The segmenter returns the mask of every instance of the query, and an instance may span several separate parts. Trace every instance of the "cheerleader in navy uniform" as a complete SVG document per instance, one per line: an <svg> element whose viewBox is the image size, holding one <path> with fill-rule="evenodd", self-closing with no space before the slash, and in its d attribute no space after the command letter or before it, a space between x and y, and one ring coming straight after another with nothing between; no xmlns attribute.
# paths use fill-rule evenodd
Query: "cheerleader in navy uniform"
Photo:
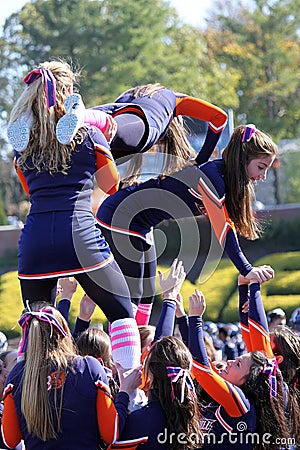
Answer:
<svg viewBox="0 0 300 450"><path fill-rule="evenodd" d="M233 360L229 360L223 370L217 371L208 359L203 341L202 316L205 310L205 300L203 294L198 290L190 297L189 320L189 347L194 359L192 372L206 395L199 395L203 403L201 410L201 427L203 434L203 449L253 449L271 450L280 447L280 442L285 442L288 436L288 432L284 412L284 385L283 380L270 346L270 341L266 335L267 331L266 317L263 323L256 322L259 316L256 299L259 291L259 283L254 283L252 289L250 286L249 327L250 325L250 316L253 317L253 327L250 331L251 347L256 349Z"/></svg>
<svg viewBox="0 0 300 450"><path fill-rule="evenodd" d="M72 110L67 111L67 115L60 120L57 127L58 140L65 143L69 142L80 123L88 123L102 129L106 127L107 116L113 116L117 130L110 142L111 150L115 159L122 158L121 163L131 155L145 152L165 137L170 124L175 117L184 115L208 122L208 128L205 141L197 158L197 164L207 161L211 155L227 122L227 113L209 102L168 89L160 84L156 83L139 86L126 91L118 97L114 103L96 106L90 109L84 110L82 103L76 119ZM174 156L184 157L182 151ZM75 102L79 100L74 98Z"/></svg>
<svg viewBox="0 0 300 450"><path fill-rule="evenodd" d="M251 204L254 195L253 184L256 180L264 179L277 153L277 147L269 136L257 129L252 125L247 126L239 126L235 129L227 146L223 151L222 158L199 165L188 163L186 167L170 176L155 178L139 184L122 189L105 199L98 209L97 220L127 280L132 299L138 304L142 298L144 303L151 304L155 291L156 258L150 255L154 248L151 228L166 220L197 216L203 214L207 214L219 242L240 273L244 275L250 274L259 281L265 281L265 275L263 269L253 267L243 254L238 241L237 232L248 239L255 239L260 235L259 225L253 213Z"/></svg>
<svg viewBox="0 0 300 450"><path fill-rule="evenodd" d="M283 376L285 392L284 410L289 432L289 444L287 448L291 449L295 449L299 445L300 439L299 408L299 383L298 378L299 374L300 350L300 340L296 334L291 331L288 327L279 325L271 332L269 332L268 323L261 296L259 283L250 283L250 280L240 275L238 278L239 300L239 311L242 333L248 351L261 350L267 348L268 355L275 360ZM286 448L284 445L278 445L278 448Z"/></svg>
<svg viewBox="0 0 300 450"><path fill-rule="evenodd" d="M125 279L96 223L91 207L91 197L94 177L103 191L112 194L118 189L119 176L106 139L100 130L88 127L80 128L69 145L60 144L56 137L56 127L58 120L65 114L64 101L73 91L73 84L76 77L69 64L58 61L45 62L28 74L24 80L27 86L17 101L11 113L9 132L19 144L18 125L26 117L30 117L31 123L29 138L25 147L26 135L15 153L15 167L25 192L29 195L31 207L20 237L18 253L18 272L24 304L42 300L54 303L58 277L74 276L88 295L100 308L121 334L124 325L125 334L124 341L132 341L137 351L135 360L139 365L139 334L133 315L129 292Z"/></svg>
<svg viewBox="0 0 300 450"><path fill-rule="evenodd" d="M40 303L31 303L21 316L19 323L26 335L27 349L25 360L18 362L11 371L8 378L4 396L4 406L2 424L2 436L9 449L14 447L23 439L27 449L58 449L96 450L100 448L99 418L102 413L99 406L99 395L101 391L97 387L100 382L107 382L106 372L100 362L91 356L82 357L77 354L71 334L67 324L60 313L52 305Z"/></svg>

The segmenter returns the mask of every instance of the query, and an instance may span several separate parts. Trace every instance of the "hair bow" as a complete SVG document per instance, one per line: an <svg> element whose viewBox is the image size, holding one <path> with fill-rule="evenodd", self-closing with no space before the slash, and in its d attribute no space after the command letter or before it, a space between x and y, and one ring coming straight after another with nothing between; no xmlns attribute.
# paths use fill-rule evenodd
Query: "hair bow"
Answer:
<svg viewBox="0 0 300 450"><path fill-rule="evenodd" d="M247 126L246 124L242 137L242 142L249 142L251 139L253 135L256 131L256 126L253 124L248 124Z"/></svg>
<svg viewBox="0 0 300 450"><path fill-rule="evenodd" d="M33 70L26 75L23 80L28 86L34 82L34 81L40 77L42 77L42 81L45 87L46 95L47 108L51 107L56 105L56 82L55 78L52 73L51 70L43 68Z"/></svg>
<svg viewBox="0 0 300 450"><path fill-rule="evenodd" d="M261 372L265 374L269 377L268 378L270 389L270 397L272 398L276 396L277 394L277 384L276 373L278 368L278 364L275 358L274 359L270 359L266 365L265 364L263 371Z"/></svg>
<svg viewBox="0 0 300 450"><path fill-rule="evenodd" d="M30 309L21 316L18 322L23 329L22 344L21 352L26 352L28 346L29 326L33 317L41 321L46 322L50 325L50 339L53 334L53 327L55 327L64 338L67 334L63 327L60 324L53 314L52 308L44 308L36 311L31 311ZM28 304L26 308L29 308Z"/></svg>
<svg viewBox="0 0 300 450"><path fill-rule="evenodd" d="M176 383L181 377L182 379L181 394L180 398L180 402L183 403L184 399L185 386L186 386L194 392L195 392L195 390L193 382L191 377L189 371L180 367L168 366L166 368L168 377L170 378L172 391L172 400L176 399L175 398L173 383Z"/></svg>

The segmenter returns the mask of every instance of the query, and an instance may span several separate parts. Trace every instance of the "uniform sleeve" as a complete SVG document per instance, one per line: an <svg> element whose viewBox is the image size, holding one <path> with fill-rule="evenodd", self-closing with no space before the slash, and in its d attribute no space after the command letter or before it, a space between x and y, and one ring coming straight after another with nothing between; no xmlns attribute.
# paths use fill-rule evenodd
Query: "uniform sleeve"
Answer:
<svg viewBox="0 0 300 450"><path fill-rule="evenodd" d="M248 284L238 285L239 301L239 315L242 334L243 339L246 345L247 351L251 353L252 349L249 330L248 319L248 313L244 313L242 312L242 308L245 302L249 300L248 293Z"/></svg>
<svg viewBox="0 0 300 450"><path fill-rule="evenodd" d="M213 132L218 133L222 131L225 127L227 122L227 115L225 111L214 105L210 103L200 99L189 96L179 95L181 94L176 94L176 115L183 115L195 118L204 121L208 122L209 127Z"/></svg>
<svg viewBox="0 0 300 450"><path fill-rule="evenodd" d="M227 414L232 417L239 417L247 413L250 409L250 403L240 388L226 381L215 371L210 362L207 355L203 339L202 320L200 317L189 317L189 347L194 359L192 367L192 374L207 393L217 402L224 407Z"/></svg>
<svg viewBox="0 0 300 450"><path fill-rule="evenodd" d="M117 169L115 162L111 153L109 149L103 146L94 143L94 147L96 156L96 167L97 171L95 177L96 175L96 180L99 187L102 191L110 195L116 192L119 187L120 175Z"/></svg>
<svg viewBox="0 0 300 450"><path fill-rule="evenodd" d="M206 211L215 234L221 246L241 274L245 276L252 270L252 266L247 260L240 247L239 243L233 223L229 217L225 203L225 189L220 186L224 183L219 174L210 174L209 178L204 172L200 169L201 174L199 178L198 189L200 194Z"/></svg>
<svg viewBox="0 0 300 450"><path fill-rule="evenodd" d="M3 411L2 420L2 425L1 430L4 443L10 448L15 448L20 442L22 438L21 430L13 397L12 392L13 388L13 384L8 384L4 391L3 398L4 407Z"/></svg>
<svg viewBox="0 0 300 450"><path fill-rule="evenodd" d="M30 196L29 192L29 188L27 184L26 179L23 173L19 167L17 165L17 158L15 155L14 160L14 167L15 169L22 186L23 189L26 194L26 195Z"/></svg>
<svg viewBox="0 0 300 450"><path fill-rule="evenodd" d="M176 321L177 325L178 325L182 340L187 347L188 345L188 336L189 324L188 317L189 316L185 315L181 317L176 319Z"/></svg>
<svg viewBox="0 0 300 450"><path fill-rule="evenodd" d="M250 283L250 290L249 309L248 318L249 332L251 344L251 351L257 350L265 352L269 358L273 358L273 354L270 343L270 339L267 320L261 297L260 288L259 283Z"/></svg>
<svg viewBox="0 0 300 450"><path fill-rule="evenodd" d="M208 129L204 143L196 159L197 164L201 164L207 161L210 157L216 146L222 132L226 125L228 116L226 112L214 105L203 100L188 96L176 96L176 115L184 115L208 122Z"/></svg>
<svg viewBox="0 0 300 450"><path fill-rule="evenodd" d="M75 323L74 330L73 328L72 336L75 341L82 332L89 328L90 322L91 321L86 321L81 319L78 317L77 316Z"/></svg>
<svg viewBox="0 0 300 450"><path fill-rule="evenodd" d="M176 305L174 301L172 301L164 300L163 303L161 313L156 327L154 339L153 343L154 342L160 339L165 336L169 336L173 334L175 317Z"/></svg>
<svg viewBox="0 0 300 450"><path fill-rule="evenodd" d="M68 322L69 312L71 304L71 301L68 299L66 299L62 298L59 302L57 306L57 310L60 312L68 324Z"/></svg>
<svg viewBox="0 0 300 450"><path fill-rule="evenodd" d="M129 397L127 393L123 392L118 393L114 402L108 386L99 381L97 385L98 390L97 395L97 414L98 426L101 437L106 443L111 444L108 448L113 449L121 448L124 449L135 449L140 445L148 441L147 437L123 441L118 441L119 436L124 428L128 414L128 409Z"/></svg>
<svg viewBox="0 0 300 450"><path fill-rule="evenodd" d="M104 383L99 380L96 382L97 392L97 397L96 404L97 414L98 428L101 436L103 440L107 443L113 443L118 439L119 435L119 417L112 398L109 387Z"/></svg>

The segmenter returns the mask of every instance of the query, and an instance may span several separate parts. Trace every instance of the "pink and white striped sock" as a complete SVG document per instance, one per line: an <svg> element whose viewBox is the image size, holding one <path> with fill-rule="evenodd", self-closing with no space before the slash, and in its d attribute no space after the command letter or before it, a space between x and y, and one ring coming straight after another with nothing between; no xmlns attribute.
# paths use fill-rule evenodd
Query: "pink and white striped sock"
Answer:
<svg viewBox="0 0 300 450"><path fill-rule="evenodd" d="M148 325L149 323L151 313L153 304L144 304L140 303L138 306L138 308L137 312L135 316L136 321L138 325Z"/></svg>
<svg viewBox="0 0 300 450"><path fill-rule="evenodd" d="M131 318L126 318L122 319L118 319L111 324L111 332L110 332L112 347L112 355L114 362L119 363L123 368L128 369L136 368L140 365L141 355L141 349L140 336L137 324L135 319Z"/></svg>

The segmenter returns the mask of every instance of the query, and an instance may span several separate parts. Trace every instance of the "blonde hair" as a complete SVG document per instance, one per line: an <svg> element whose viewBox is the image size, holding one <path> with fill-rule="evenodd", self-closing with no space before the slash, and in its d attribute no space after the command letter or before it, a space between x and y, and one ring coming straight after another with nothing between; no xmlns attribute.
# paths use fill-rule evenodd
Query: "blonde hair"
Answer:
<svg viewBox="0 0 300 450"><path fill-rule="evenodd" d="M173 119L170 124L165 135L152 149L158 147L158 151L163 157L161 168L158 174L160 176L166 176L171 175L187 166L192 159L196 157L196 153L188 140L188 132L184 124L182 117L178 116ZM137 154L132 157L122 181L124 186L129 186L135 184L142 174L143 154Z"/></svg>
<svg viewBox="0 0 300 450"><path fill-rule="evenodd" d="M56 125L58 121L66 112L64 105L65 100L72 90L74 82L79 74L74 72L69 64L62 61L61 60L44 62L38 66L39 69L44 68L50 70L56 81L56 105L47 108L45 91L45 87L41 76L26 87L14 106L11 112L9 124L13 123L23 115L26 117L31 114L33 121L29 139L29 143L25 151L20 154L17 163L20 168L24 170L33 168L39 171L47 170L51 173L55 173L59 172L66 174L69 167L71 154L75 147L75 140L68 145L63 145L59 143L56 137ZM83 135L81 131L77 137L82 139Z"/></svg>
<svg viewBox="0 0 300 450"><path fill-rule="evenodd" d="M61 430L60 420L61 420L64 386L63 382L60 391L60 397L56 388L54 391L54 411L51 407L47 385L47 380L54 366L56 371L61 373L66 376L68 368L72 369L72 363L76 354L76 350L73 341L69 328L65 320L58 310L48 304L32 303L30 306L32 310L37 310L44 306L51 307L54 316L67 334L63 337L55 327L32 316L29 326L29 339L25 362L21 399L21 410L26 422L27 428L29 433L33 434L43 441L50 439L55 439Z"/></svg>
<svg viewBox="0 0 300 450"><path fill-rule="evenodd" d="M242 142L242 136L245 129L245 124L235 128L232 134L229 142L222 153L222 157L224 160L224 179L226 191L226 205L230 219L232 220L238 232L243 236L249 239L257 239L261 234L261 228L259 223L253 213L252 204L255 200L255 193L253 185L248 176L247 169L249 163L254 159L261 158L265 158L270 156L275 157L278 152L277 146L272 140L270 136L260 130L256 129L249 141Z"/></svg>

